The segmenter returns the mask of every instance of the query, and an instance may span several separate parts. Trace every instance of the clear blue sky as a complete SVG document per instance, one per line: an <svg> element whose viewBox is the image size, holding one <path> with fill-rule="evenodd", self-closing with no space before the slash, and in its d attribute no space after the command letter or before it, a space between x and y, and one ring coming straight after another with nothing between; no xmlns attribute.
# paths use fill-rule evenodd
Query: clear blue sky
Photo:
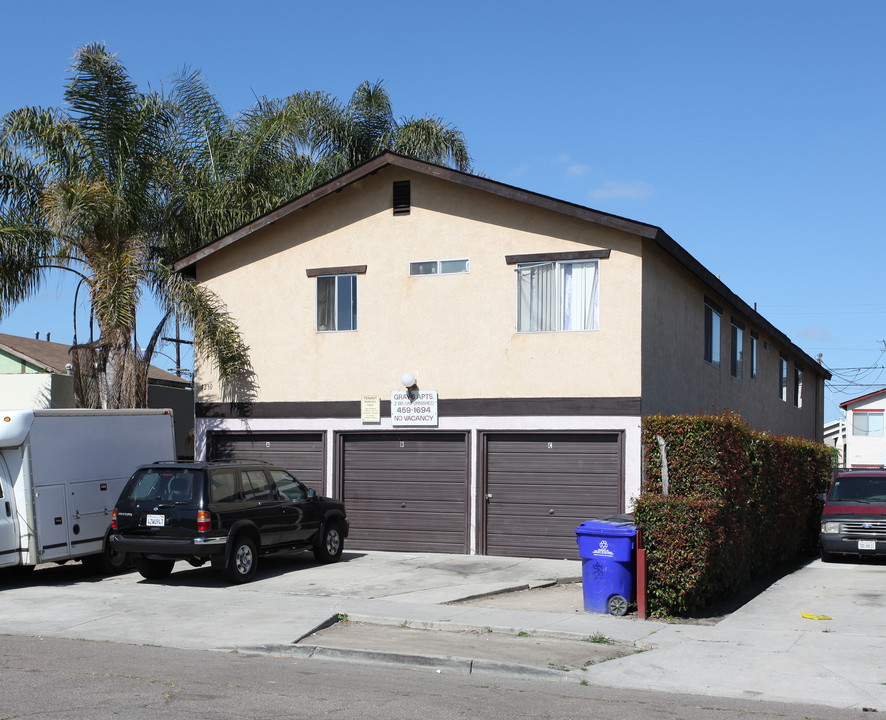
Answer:
<svg viewBox="0 0 886 720"><path fill-rule="evenodd" d="M462 2L437 3L158 1L143 3L48 1L41 3L4 3L0 11L6 31L0 50L0 113L26 105L58 106L73 52L86 43L99 41L118 54L136 83L158 87L184 65L202 69L230 114L249 107L256 96L282 97L304 89L327 91L346 100L361 81L384 79L397 115L438 115L465 131L477 171L496 180L659 226L805 351L836 372L825 405L825 420L836 418L840 401L886 386L886 300L883 296L883 235L877 220L886 188L886 42L886 4L880 0L852 0L842 3L802 0L729 3L691 1ZM51 279L40 296L0 323L0 332L71 340L72 295L67 285Z"/></svg>

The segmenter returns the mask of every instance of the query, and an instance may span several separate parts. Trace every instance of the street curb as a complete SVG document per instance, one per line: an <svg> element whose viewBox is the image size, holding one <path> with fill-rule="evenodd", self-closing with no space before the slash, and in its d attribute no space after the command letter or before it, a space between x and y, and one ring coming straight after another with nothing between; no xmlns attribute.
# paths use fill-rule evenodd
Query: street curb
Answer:
<svg viewBox="0 0 886 720"><path fill-rule="evenodd" d="M443 631L456 633L478 631L490 631L498 634L514 637L527 629L506 625L482 625L452 621L418 620L354 613L348 613L348 621L370 625L390 627L401 627L406 629ZM540 628L531 628L531 636L555 640L586 641L590 633ZM616 643L646 650L653 649L659 646L650 642L645 635L642 639L615 639ZM650 636L657 628L650 628ZM301 640L309 635L303 635Z"/></svg>
<svg viewBox="0 0 886 720"><path fill-rule="evenodd" d="M219 649L244 654L283 656L298 658L386 665L390 666L452 672L464 675L477 674L501 675L513 677L561 682L573 679L572 670L562 670L476 658L477 659L448 656L427 655L305 645L266 645Z"/></svg>

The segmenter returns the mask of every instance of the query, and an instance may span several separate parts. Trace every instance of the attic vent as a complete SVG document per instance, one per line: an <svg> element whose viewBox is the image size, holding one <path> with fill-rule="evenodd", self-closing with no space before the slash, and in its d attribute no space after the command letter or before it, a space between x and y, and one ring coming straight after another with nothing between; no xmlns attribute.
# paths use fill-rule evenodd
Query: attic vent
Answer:
<svg viewBox="0 0 886 720"><path fill-rule="evenodd" d="M411 194L410 181L395 181L393 184L393 215L409 215L411 206Z"/></svg>

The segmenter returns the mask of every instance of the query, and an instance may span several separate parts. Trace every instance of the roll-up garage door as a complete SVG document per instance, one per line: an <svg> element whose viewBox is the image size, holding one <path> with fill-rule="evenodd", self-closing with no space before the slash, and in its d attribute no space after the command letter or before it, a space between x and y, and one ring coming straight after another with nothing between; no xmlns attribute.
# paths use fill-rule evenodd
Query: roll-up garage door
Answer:
<svg viewBox="0 0 886 720"><path fill-rule="evenodd" d="M324 474L323 434L319 433L212 433L209 438L209 458L213 460L263 460L283 468L294 474L297 479L320 494L326 494L323 486Z"/></svg>
<svg viewBox="0 0 886 720"><path fill-rule="evenodd" d="M617 433L511 433L485 435L486 519L486 553L490 555L578 559L575 529L580 523L591 518L605 518L622 512L623 481L621 435Z"/></svg>
<svg viewBox="0 0 886 720"><path fill-rule="evenodd" d="M368 433L343 435L342 440L342 472L343 494L350 523L349 547L359 549L422 552L467 553L468 461L466 434L457 433Z"/></svg>

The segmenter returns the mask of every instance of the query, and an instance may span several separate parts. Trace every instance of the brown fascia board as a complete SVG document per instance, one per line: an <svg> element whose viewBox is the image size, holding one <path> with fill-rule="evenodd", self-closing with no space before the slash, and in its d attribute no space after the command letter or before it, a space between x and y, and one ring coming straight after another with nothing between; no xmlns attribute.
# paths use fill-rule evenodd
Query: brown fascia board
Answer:
<svg viewBox="0 0 886 720"><path fill-rule="evenodd" d="M621 217L505 184L497 181L407 157L393 152L386 152L301 196L263 215L175 262L172 268L179 272L192 270L192 266L206 257L271 224L388 166L395 166L421 174L456 183L460 185L638 236L654 242L735 308L802 359L805 366L830 380L831 374L792 342L739 297L659 227Z"/></svg>
<svg viewBox="0 0 886 720"><path fill-rule="evenodd" d="M391 152L386 152L317 188L263 215L174 262L173 269L180 272L212 254L265 227L272 224L309 205L389 166L394 166L542 208L643 237L651 238L659 228L545 196L474 175L413 159Z"/></svg>

